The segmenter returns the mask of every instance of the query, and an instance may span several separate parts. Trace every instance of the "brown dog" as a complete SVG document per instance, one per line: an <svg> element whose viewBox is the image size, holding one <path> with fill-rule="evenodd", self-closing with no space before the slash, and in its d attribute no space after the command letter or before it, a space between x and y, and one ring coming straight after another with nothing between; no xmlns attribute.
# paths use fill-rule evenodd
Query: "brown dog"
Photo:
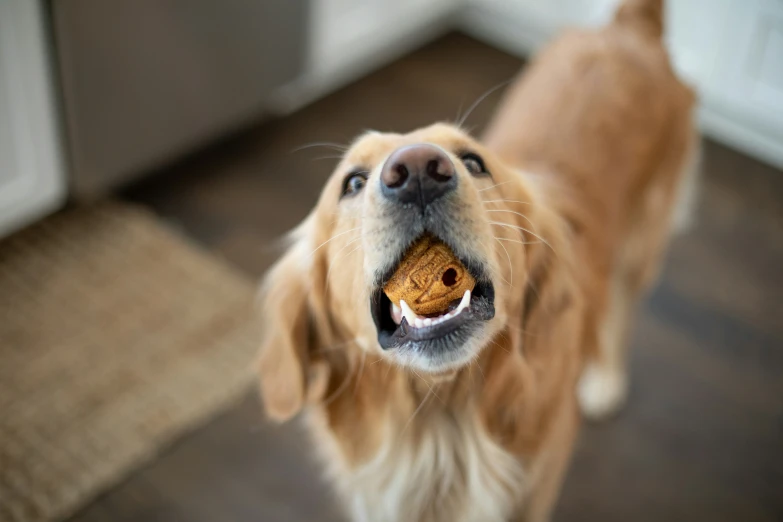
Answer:
<svg viewBox="0 0 783 522"><path fill-rule="evenodd" d="M260 361L262 395L268 417L283 422L304 409L315 447L354 521L458 521L547 520L557 496L579 424L578 397L586 414L597 416L612 412L625 397L625 336L635 303L654 280L674 221L675 201L697 157L697 136L691 119L695 96L674 76L661 42L662 0L626 0L611 24L599 31L576 31L566 34L541 54L512 88L481 143L452 125L438 124L406 134L365 133L351 146L332 176L313 212L292 235L292 246L266 277L263 296L264 337ZM410 246L425 234L444 242L477 281L464 306L422 318L396 307L382 290Z"/></svg>

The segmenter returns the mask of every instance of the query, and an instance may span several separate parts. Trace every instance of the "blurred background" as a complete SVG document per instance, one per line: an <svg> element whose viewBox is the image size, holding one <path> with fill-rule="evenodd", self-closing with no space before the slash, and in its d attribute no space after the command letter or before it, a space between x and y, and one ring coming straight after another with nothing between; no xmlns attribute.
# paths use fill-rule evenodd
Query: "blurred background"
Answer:
<svg viewBox="0 0 783 522"><path fill-rule="evenodd" d="M338 148L366 129L403 132L440 120L453 121L483 94L513 77L562 26L603 24L612 14L615 0L0 0L0 521L252 521L343 520L314 468L298 423L276 428L262 422L251 371L258 331L250 314L256 280L278 255L274 242L308 213L338 158ZM643 307L634 334L630 404L617 419L585 428L554 520L783 521L783 171L783 3L779 0L669 0L666 41L677 69L700 93L699 122L705 137L699 209L693 231L675 240L660 284ZM476 107L466 124L479 134L502 94L501 88Z"/></svg>

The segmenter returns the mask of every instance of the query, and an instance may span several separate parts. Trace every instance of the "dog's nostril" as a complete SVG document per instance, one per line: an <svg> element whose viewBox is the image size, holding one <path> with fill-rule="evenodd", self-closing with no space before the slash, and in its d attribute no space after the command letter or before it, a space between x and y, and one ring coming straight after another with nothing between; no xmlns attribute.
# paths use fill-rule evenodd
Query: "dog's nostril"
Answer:
<svg viewBox="0 0 783 522"><path fill-rule="evenodd" d="M433 176L438 174L439 162L434 159L429 161L428 160L426 168L428 175Z"/></svg>
<svg viewBox="0 0 783 522"><path fill-rule="evenodd" d="M405 184L410 174L406 165L402 163L397 163L393 168L388 171L388 174L383 174L383 180L385 185L390 188L398 188Z"/></svg>
<svg viewBox="0 0 783 522"><path fill-rule="evenodd" d="M444 273L442 277L442 281L445 286L450 287L456 284L456 280L457 274L456 270L453 268L448 268Z"/></svg>
<svg viewBox="0 0 783 522"><path fill-rule="evenodd" d="M395 169L397 173L398 177L397 181L398 185L402 185L409 177L409 172L407 167L403 164L399 164Z"/></svg>
<svg viewBox="0 0 783 522"><path fill-rule="evenodd" d="M443 165L440 159L433 159L428 161L426 165L426 172L428 176L439 182L446 182L450 180L452 176L448 168Z"/></svg>

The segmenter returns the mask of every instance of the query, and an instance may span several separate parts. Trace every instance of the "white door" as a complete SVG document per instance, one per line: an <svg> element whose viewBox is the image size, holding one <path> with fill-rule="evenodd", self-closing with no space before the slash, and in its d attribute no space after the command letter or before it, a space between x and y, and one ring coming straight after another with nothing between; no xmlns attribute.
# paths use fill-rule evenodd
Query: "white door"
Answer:
<svg viewBox="0 0 783 522"><path fill-rule="evenodd" d="M44 30L43 12L37 0L0 0L0 238L59 207L65 199L66 185L58 138L56 113L53 101L52 75L49 66L47 42Z"/></svg>

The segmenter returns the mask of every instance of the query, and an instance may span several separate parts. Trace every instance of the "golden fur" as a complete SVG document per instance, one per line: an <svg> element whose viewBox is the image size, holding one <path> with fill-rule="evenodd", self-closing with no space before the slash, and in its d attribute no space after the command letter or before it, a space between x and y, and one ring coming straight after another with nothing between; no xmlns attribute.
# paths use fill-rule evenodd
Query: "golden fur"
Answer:
<svg viewBox="0 0 783 522"><path fill-rule="evenodd" d="M292 235L289 249L264 280L262 308L264 335L259 367L264 405L269 418L284 422L304 409L314 445L354 521L455 521L547 520L556 499L579 424L578 395L585 413L597 416L609 413L623 401L625 391L624 344L632 307L654 280L669 234L678 188L697 148L692 120L693 94L674 76L661 43L661 0L627 0L611 24L599 31L571 31L545 50L510 89L481 143L450 124L437 124L406 134L365 133L351 146L329 180L315 209ZM429 142L447 152L457 168L459 211L454 214L463 247L485 263L496 288L495 315L448 366L429 367L426 359L402 358L380 348L368 306L370 287L394 246L394 223L384 216L375 183L386 158L401 146ZM358 165L369 171L366 188L356 197L340 200L344 176ZM482 156L493 178L473 178L462 165L458 153L468 150Z"/></svg>

